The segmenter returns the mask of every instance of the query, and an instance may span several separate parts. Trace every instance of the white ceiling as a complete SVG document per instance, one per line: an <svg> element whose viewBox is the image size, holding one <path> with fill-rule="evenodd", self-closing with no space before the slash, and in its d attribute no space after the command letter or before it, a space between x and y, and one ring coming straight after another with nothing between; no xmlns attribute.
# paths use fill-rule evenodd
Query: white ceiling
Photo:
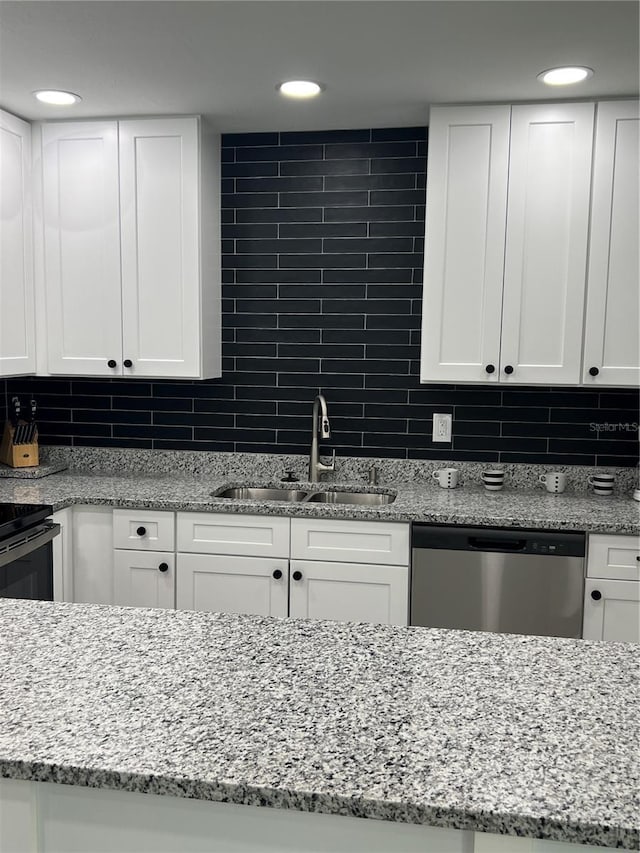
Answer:
<svg viewBox="0 0 640 853"><path fill-rule="evenodd" d="M182 2L78 0L74 2L5 0L0 3L0 106L27 119L195 113L208 115L222 132L399 126L426 124L430 103L588 98L635 95L638 91L638 3L633 0L549 0L409 0L209 0ZM537 72L559 64L582 64L596 70L592 80L557 91L536 81ZM275 92L280 80L304 77L324 82L327 90L313 102L291 102ZM80 93L84 102L73 108L52 108L37 103L30 92L39 88L61 88Z"/></svg>

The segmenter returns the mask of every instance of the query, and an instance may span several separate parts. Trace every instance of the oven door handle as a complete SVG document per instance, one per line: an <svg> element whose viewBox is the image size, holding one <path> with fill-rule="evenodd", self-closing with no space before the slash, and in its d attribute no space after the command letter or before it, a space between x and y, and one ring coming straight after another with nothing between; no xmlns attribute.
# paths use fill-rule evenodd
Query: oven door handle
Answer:
<svg viewBox="0 0 640 853"><path fill-rule="evenodd" d="M41 533L14 547L4 553L0 552L0 568L27 556L36 550L52 541L60 532L60 525L56 523L48 523Z"/></svg>

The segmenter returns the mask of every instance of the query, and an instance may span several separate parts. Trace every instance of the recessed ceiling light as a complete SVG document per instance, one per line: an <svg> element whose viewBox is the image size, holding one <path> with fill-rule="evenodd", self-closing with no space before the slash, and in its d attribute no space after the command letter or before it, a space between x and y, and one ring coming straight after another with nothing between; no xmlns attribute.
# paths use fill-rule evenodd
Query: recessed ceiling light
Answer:
<svg viewBox="0 0 640 853"><path fill-rule="evenodd" d="M555 86L569 85L580 82L593 76L593 70L587 67L573 66L552 68L540 73L537 78L548 85Z"/></svg>
<svg viewBox="0 0 640 853"><path fill-rule="evenodd" d="M79 95L70 92L59 90L39 90L32 93L38 100L46 104L62 106L73 105L83 100Z"/></svg>
<svg viewBox="0 0 640 853"><path fill-rule="evenodd" d="M316 82L303 80L294 80L284 82L278 85L278 90L283 94L290 97L299 98L308 98L316 96L321 92L323 87Z"/></svg>

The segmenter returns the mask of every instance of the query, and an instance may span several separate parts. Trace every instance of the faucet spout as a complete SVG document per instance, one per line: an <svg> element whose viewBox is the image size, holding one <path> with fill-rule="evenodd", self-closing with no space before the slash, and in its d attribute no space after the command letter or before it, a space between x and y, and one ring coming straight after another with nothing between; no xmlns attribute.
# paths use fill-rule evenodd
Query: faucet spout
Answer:
<svg viewBox="0 0 640 853"><path fill-rule="evenodd" d="M334 450L331 464L322 463L319 456L318 436L324 439L331 438L330 426L326 401L323 395L319 394L314 400L312 414L312 436L309 465L309 482L318 482L321 474L327 472L331 472L335 470L335 450Z"/></svg>

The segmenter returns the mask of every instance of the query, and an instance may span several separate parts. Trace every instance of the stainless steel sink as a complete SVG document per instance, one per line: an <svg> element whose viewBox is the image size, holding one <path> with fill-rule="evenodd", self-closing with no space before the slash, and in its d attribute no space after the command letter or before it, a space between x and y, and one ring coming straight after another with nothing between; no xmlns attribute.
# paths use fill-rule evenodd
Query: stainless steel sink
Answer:
<svg viewBox="0 0 640 853"><path fill-rule="evenodd" d="M224 488L212 493L212 497L241 500L274 501L337 504L348 504L372 506L379 506L389 504L395 500L396 494L337 491L311 491L299 489L294 489L262 487L237 486Z"/></svg>
<svg viewBox="0 0 640 853"><path fill-rule="evenodd" d="M385 505L394 502L396 495L385 493L371 493L349 492L327 491L314 492L309 496L306 502L313 503L338 504L352 504L374 506Z"/></svg>
<svg viewBox="0 0 640 853"><path fill-rule="evenodd" d="M258 487L232 487L213 494L216 497L243 500L259 500L276 501L297 502L301 501L307 496L308 492L300 490Z"/></svg>

